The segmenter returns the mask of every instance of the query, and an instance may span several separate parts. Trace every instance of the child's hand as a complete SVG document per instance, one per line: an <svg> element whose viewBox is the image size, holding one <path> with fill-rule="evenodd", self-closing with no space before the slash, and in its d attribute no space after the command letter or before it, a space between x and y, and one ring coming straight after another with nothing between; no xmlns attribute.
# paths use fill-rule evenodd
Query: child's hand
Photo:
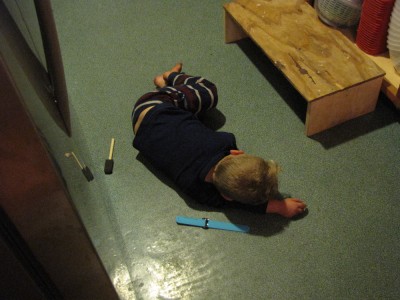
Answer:
<svg viewBox="0 0 400 300"><path fill-rule="evenodd" d="M304 212L307 206L302 200L295 198L287 198L281 201L279 200L275 200L271 199L268 204L267 209L267 213L275 213L283 216L287 218L291 218L295 216Z"/></svg>

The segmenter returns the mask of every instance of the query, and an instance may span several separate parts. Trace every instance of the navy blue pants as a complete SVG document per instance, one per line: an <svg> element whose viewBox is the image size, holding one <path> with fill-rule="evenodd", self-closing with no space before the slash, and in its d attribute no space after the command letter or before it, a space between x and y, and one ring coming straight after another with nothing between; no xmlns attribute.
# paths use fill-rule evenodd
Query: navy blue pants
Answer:
<svg viewBox="0 0 400 300"><path fill-rule="evenodd" d="M202 77L196 77L182 73L174 72L169 75L166 82L166 86L155 91L147 93L138 99L134 107L132 114L132 121L133 127L136 122L140 114L145 108L162 103L168 102L173 104L177 107L181 108L190 112L197 116L206 111L217 106L218 100L217 88L213 83Z"/></svg>

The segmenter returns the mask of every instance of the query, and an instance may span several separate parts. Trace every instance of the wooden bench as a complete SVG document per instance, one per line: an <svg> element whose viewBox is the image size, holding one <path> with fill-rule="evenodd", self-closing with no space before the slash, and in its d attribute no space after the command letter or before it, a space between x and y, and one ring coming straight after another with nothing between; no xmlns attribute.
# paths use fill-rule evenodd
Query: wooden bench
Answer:
<svg viewBox="0 0 400 300"><path fill-rule="evenodd" d="M349 120L373 111L376 105L385 72L340 32L323 24L319 19L315 11L307 2L300 0L237 0L224 5L225 15L225 43L231 43L249 37L255 42L304 98L307 102L306 129L306 135L310 136Z"/></svg>

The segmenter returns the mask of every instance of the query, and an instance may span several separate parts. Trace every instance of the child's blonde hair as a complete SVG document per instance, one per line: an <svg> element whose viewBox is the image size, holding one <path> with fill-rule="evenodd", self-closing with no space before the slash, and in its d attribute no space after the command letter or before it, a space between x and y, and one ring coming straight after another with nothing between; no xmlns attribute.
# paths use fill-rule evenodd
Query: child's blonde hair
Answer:
<svg viewBox="0 0 400 300"><path fill-rule="evenodd" d="M239 155L229 155L222 159L217 165L214 171L213 182L216 187L221 194L229 198L239 202L255 205L266 202L269 198L277 195L278 191L278 174L280 170L279 166L272 160L266 161L259 157L243 154Z"/></svg>

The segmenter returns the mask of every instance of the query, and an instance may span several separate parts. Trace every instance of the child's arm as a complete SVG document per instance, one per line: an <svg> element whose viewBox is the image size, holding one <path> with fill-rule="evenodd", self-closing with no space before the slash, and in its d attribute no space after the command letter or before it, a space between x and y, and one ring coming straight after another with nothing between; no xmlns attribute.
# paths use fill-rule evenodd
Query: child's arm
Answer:
<svg viewBox="0 0 400 300"><path fill-rule="evenodd" d="M267 213L275 213L283 216L287 218L291 218L299 214L303 213L305 209L307 206L302 200L295 198L287 198L283 200L278 200L270 199L266 210Z"/></svg>

